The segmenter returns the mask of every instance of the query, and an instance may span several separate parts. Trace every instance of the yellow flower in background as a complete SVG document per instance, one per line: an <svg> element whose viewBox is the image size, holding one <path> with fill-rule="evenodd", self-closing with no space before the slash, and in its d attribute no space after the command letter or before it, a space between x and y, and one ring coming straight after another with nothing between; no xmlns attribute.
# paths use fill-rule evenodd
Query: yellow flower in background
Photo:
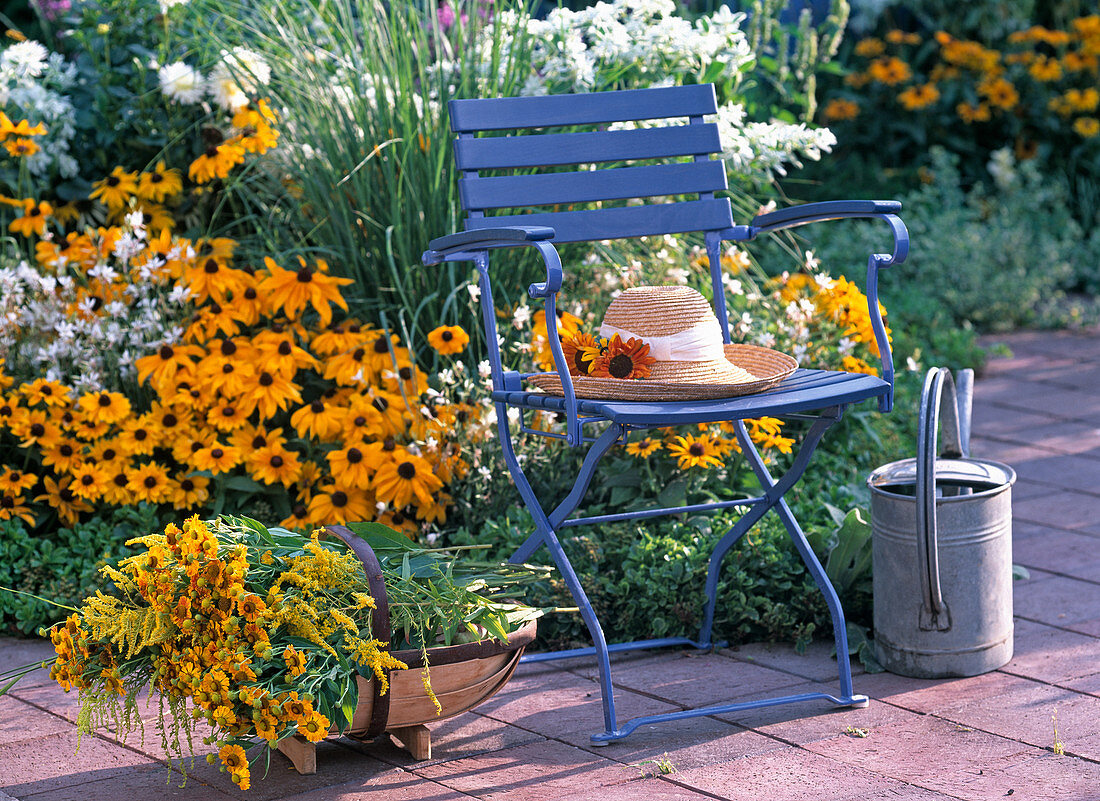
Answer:
<svg viewBox="0 0 1100 801"><path fill-rule="evenodd" d="M461 353L469 342L469 335L459 326L439 326L428 333L428 342L437 352L443 355L450 355Z"/></svg>
<svg viewBox="0 0 1100 801"><path fill-rule="evenodd" d="M919 34L907 32L895 29L888 32L885 37L888 42L892 44L898 44L913 45L920 44L922 40Z"/></svg>
<svg viewBox="0 0 1100 801"><path fill-rule="evenodd" d="M331 304L335 304L346 311L348 307L338 288L353 283L352 279L328 276L328 263L319 258L313 267L309 266L302 257L298 258L300 267L296 272L279 267L269 256L264 261L269 274L260 284L260 291L267 294L273 306L282 308L287 317L294 321L309 304L317 313L323 326L327 326L332 318Z"/></svg>
<svg viewBox="0 0 1100 801"><path fill-rule="evenodd" d="M45 234L46 223L53 210L52 206L48 203L43 201L36 204L32 199L22 200L23 214L12 221L9 225L9 231L29 238L33 233L40 237Z"/></svg>
<svg viewBox="0 0 1100 801"><path fill-rule="evenodd" d="M1089 87L1083 90L1075 89L1068 89L1064 96L1066 102L1074 111L1085 112L1095 111L1100 104L1100 90L1094 87Z"/></svg>
<svg viewBox="0 0 1100 801"><path fill-rule="evenodd" d="M823 110L823 116L828 121L839 121L853 119L859 116L860 110L858 103L854 101L842 98L836 98L829 101L825 106Z"/></svg>
<svg viewBox="0 0 1100 801"><path fill-rule="evenodd" d="M24 520L27 524L33 527L35 524L35 519L29 507L25 505L24 500L21 495L10 495L4 492L0 492L0 520L7 520L17 518Z"/></svg>
<svg viewBox="0 0 1100 801"><path fill-rule="evenodd" d="M1014 85L1004 78L995 78L981 81L977 87L978 93L986 98L990 105L1005 110L1011 110L1019 103L1019 94Z"/></svg>
<svg viewBox="0 0 1100 801"><path fill-rule="evenodd" d="M188 177L197 184L204 184L216 179L223 179L227 177L233 167L244 162L245 149L238 144L231 142L225 142L219 145L209 147L196 159L190 165L188 171Z"/></svg>
<svg viewBox="0 0 1100 801"><path fill-rule="evenodd" d="M868 68L868 74L872 80L888 85L895 85L910 79L913 74L908 64L896 57L882 57L874 60Z"/></svg>
<svg viewBox="0 0 1100 801"><path fill-rule="evenodd" d="M384 461L378 468L372 481L372 486L379 501L390 504L396 509L404 508L415 500L418 506L430 506L433 501L431 494L442 488L442 482L432 471L431 465L425 459L406 453L397 459Z"/></svg>
<svg viewBox="0 0 1100 801"><path fill-rule="evenodd" d="M131 415L131 403L122 393L104 391L82 395L77 404L87 420L94 423L114 424Z"/></svg>
<svg viewBox="0 0 1100 801"><path fill-rule="evenodd" d="M3 144L9 155L15 158L26 157L33 155L38 152L39 148L37 144L32 140L28 138L19 138L14 140L6 141Z"/></svg>
<svg viewBox="0 0 1100 801"><path fill-rule="evenodd" d="M939 90L931 83L911 87L898 94L898 101L908 110L917 110L925 108L936 102L940 96Z"/></svg>
<svg viewBox="0 0 1100 801"><path fill-rule="evenodd" d="M26 137L45 135L47 131L46 127L41 123L31 126L26 118L17 123L13 123L7 115L0 111L0 139L5 139L12 136L27 138Z"/></svg>
<svg viewBox="0 0 1100 801"><path fill-rule="evenodd" d="M959 117L964 123L969 124L977 122L985 122L991 120L991 113L988 105L984 103L974 105L967 103L959 103L956 107L956 112Z"/></svg>
<svg viewBox="0 0 1100 801"><path fill-rule="evenodd" d="M885 51L885 46L881 39L870 37L861 40L857 43L854 49L855 54L862 57L873 58L882 55Z"/></svg>
<svg viewBox="0 0 1100 801"><path fill-rule="evenodd" d="M1031 64L1028 69L1029 74L1036 80L1042 82L1051 82L1059 80L1064 75L1059 60L1043 56Z"/></svg>
<svg viewBox="0 0 1100 801"><path fill-rule="evenodd" d="M123 167L119 166L114 168L109 176L99 181L93 183L93 190L88 197L92 199L98 199L106 205L110 211L116 212L125 207L130 198L137 193L137 173L124 171Z"/></svg>
<svg viewBox="0 0 1100 801"><path fill-rule="evenodd" d="M708 434L702 434L698 436L690 434L686 436L676 436L668 446L669 453L677 458L680 469L688 469L695 466L706 467L720 467L724 464L718 456L713 440Z"/></svg>
<svg viewBox="0 0 1100 801"><path fill-rule="evenodd" d="M151 171L141 173L137 187L136 193L139 199L161 203L167 198L177 196L182 190L182 180L178 169L168 169L164 161L160 160Z"/></svg>
<svg viewBox="0 0 1100 801"><path fill-rule="evenodd" d="M625 449L628 454L643 458L651 455L662 448L662 443L660 439L645 437L627 444Z"/></svg>
<svg viewBox="0 0 1100 801"><path fill-rule="evenodd" d="M1100 120L1093 117L1081 117L1073 122L1073 131L1084 138L1093 138L1100 134Z"/></svg>

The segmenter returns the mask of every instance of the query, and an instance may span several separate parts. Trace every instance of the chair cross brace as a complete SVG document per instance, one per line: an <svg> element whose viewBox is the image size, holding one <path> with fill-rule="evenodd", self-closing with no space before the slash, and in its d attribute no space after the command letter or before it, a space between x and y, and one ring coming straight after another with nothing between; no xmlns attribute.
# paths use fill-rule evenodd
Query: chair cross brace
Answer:
<svg viewBox="0 0 1100 801"><path fill-rule="evenodd" d="M823 433L842 416L843 407L832 407L817 415L798 415L813 421L790 467L779 477L774 479L749 436L742 420L735 421L736 435L741 448L765 492L761 497L576 518L569 517L581 502L594 477L598 463L615 443L621 440L631 427L611 421L586 454L572 489L549 514L526 478L513 450L506 403L497 402L497 420L506 463L535 522L535 530L508 560L515 564L528 561L544 544L564 579L593 638L593 647L528 655L523 661L536 662L595 655L597 659L603 704L605 731L591 736L592 743L600 746L627 736L639 726L823 698L840 706L861 706L867 704L867 697L853 694L846 633L844 617L840 602L783 496L801 478ZM838 658L840 698L820 692L717 705L637 718L621 724L617 720L609 654L634 650L678 646L707 649L724 645L711 640L721 565L726 554L749 529L773 508L781 518L798 552L824 596L832 618ZM557 536L561 529L579 525L630 520L695 511L711 511L740 507L749 508L715 545L709 563L705 590L706 600L703 620L698 638L677 637L608 644L596 614Z"/></svg>

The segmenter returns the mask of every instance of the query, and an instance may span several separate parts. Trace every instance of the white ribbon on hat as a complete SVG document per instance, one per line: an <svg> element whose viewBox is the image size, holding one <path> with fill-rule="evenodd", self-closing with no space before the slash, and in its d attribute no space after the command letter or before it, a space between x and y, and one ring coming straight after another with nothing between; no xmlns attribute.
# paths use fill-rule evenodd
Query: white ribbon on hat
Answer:
<svg viewBox="0 0 1100 801"><path fill-rule="evenodd" d="M640 339L650 346L650 355L660 362L681 361L725 361L725 355L722 342L721 328L716 318L712 316L687 329L668 336L645 336L604 323L599 330L600 337L610 339L617 334L624 343L631 338Z"/></svg>

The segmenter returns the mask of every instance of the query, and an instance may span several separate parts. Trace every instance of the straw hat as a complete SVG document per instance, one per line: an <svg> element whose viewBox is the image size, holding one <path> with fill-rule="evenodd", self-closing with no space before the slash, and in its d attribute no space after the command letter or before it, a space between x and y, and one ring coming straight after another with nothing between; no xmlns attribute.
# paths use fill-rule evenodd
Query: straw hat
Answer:
<svg viewBox="0 0 1100 801"><path fill-rule="evenodd" d="M608 306L599 336L609 339L618 334L623 343L632 338L640 339L650 346L649 356L656 358L646 379L625 379L573 376L575 396L584 398L652 401L724 398L770 389L795 371L797 364L792 357L770 349L749 345L724 345L720 325L708 302L696 290L680 286L646 286L625 290ZM550 394L561 396L564 392L556 372L529 376L528 381Z"/></svg>

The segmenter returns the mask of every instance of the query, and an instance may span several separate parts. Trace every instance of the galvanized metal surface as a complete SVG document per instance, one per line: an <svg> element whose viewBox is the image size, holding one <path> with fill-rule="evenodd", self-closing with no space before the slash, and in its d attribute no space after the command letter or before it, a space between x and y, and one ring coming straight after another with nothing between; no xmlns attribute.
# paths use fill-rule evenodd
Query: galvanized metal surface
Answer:
<svg viewBox="0 0 1100 801"><path fill-rule="evenodd" d="M1006 664L1012 656L1011 487L1016 477L1012 468L999 462L962 458L968 449L971 375L964 375L962 401L958 400L949 370L934 367L926 378L922 402L917 458L881 466L867 479L872 495L874 618L876 651L880 662L893 673L924 678L978 675ZM946 451L960 458L934 458L941 407L945 413Z"/></svg>

